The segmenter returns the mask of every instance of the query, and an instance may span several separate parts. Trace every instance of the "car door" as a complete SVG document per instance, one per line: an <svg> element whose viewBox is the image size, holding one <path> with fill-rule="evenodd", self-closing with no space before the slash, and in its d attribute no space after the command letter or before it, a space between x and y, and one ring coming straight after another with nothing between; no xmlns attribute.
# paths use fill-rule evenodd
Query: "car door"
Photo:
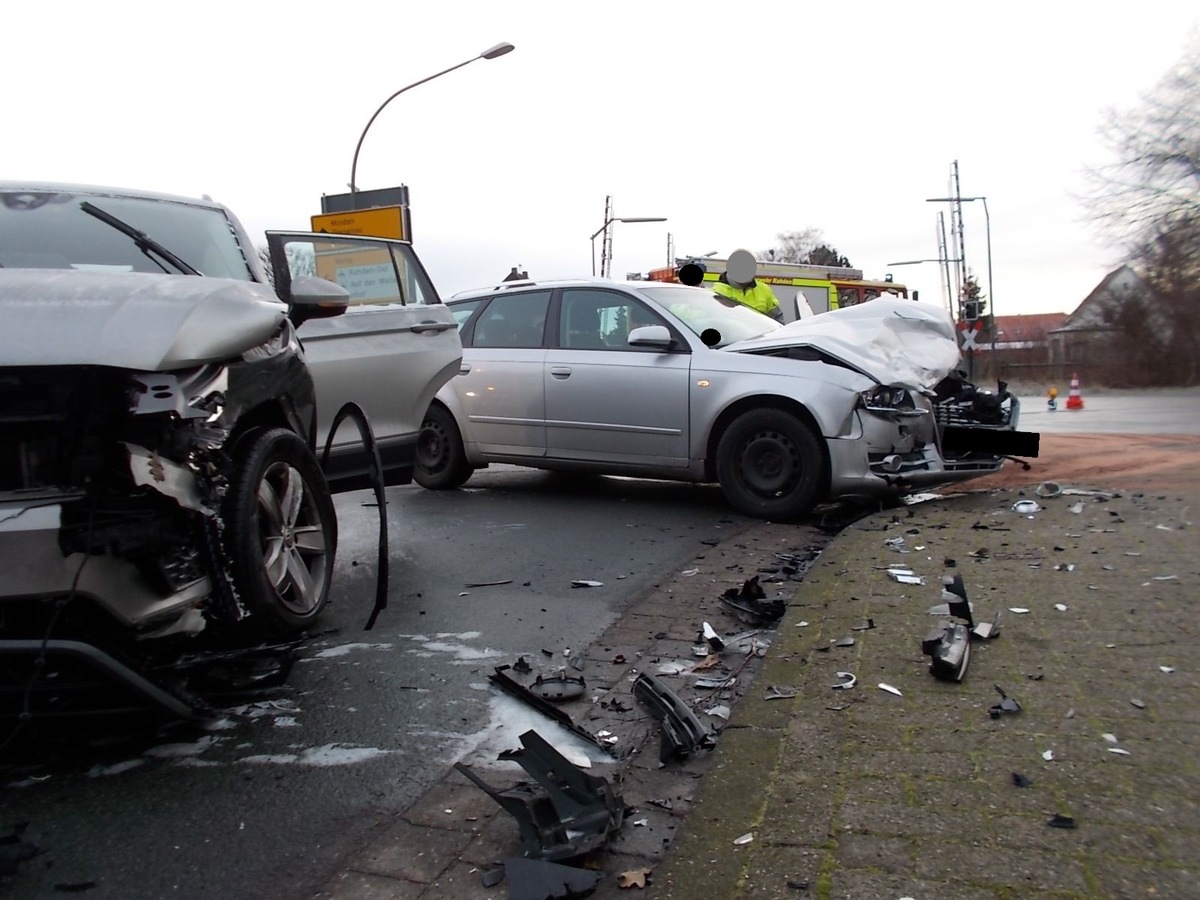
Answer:
<svg viewBox="0 0 1200 900"><path fill-rule="evenodd" d="M555 458L683 468L688 463L690 350L681 339L671 351L627 345L630 328L647 325L671 326L647 305L628 293L604 288L563 288L559 302L556 344L546 353L545 378L547 456Z"/></svg>
<svg viewBox="0 0 1200 900"><path fill-rule="evenodd" d="M366 413L383 461L387 484L406 484L411 480L417 437L425 414L435 393L458 372L463 351L455 318L441 300L409 243L387 239L294 232L267 232L267 237L277 287L280 279L310 274L338 283L352 294L348 310L338 317L306 320L298 328L316 390L318 424L316 437L318 449L323 451L334 415L349 401L358 404ZM326 472L333 483L348 469L363 467L361 437L352 422L338 426Z"/></svg>
<svg viewBox="0 0 1200 900"><path fill-rule="evenodd" d="M465 327L463 333L464 355L459 373L451 383L465 419L462 438L486 455L510 457L543 457L545 453L545 401L543 375L546 324L552 291L548 289L496 294L486 304Z"/></svg>

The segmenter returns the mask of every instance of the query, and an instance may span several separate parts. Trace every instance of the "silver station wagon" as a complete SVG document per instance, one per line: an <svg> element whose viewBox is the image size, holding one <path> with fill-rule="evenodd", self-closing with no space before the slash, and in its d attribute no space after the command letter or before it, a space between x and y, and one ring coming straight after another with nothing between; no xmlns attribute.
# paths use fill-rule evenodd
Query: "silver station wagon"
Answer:
<svg viewBox="0 0 1200 900"><path fill-rule="evenodd" d="M512 283L456 295L447 302L459 324L464 351L461 369L436 395L420 433L415 481L429 489L453 489L490 463L694 482L718 482L731 505L745 514L773 520L801 516L823 500L879 498L967 480L997 471L1008 456L1037 456L1038 434L1016 431L1020 403L1000 382L997 392L981 391L963 378L953 321L942 308L917 301L880 299L784 325L701 287L654 283L580 280Z"/></svg>

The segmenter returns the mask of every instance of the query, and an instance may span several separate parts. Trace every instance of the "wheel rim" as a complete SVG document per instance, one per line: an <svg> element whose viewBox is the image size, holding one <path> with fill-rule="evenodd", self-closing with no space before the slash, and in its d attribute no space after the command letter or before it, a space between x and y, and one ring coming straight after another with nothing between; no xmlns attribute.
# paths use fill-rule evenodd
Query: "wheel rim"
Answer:
<svg viewBox="0 0 1200 900"><path fill-rule="evenodd" d="M738 474L745 487L756 495L765 498L777 498L789 495L799 483L802 472L802 458L798 448L787 436L777 431L765 430L751 435L744 443L739 457Z"/></svg>
<svg viewBox="0 0 1200 900"><path fill-rule="evenodd" d="M417 452L419 465L430 472L437 472L446 466L449 453L448 449L449 445L445 429L439 424L435 422L427 422L422 429L418 441Z"/></svg>
<svg viewBox="0 0 1200 900"><path fill-rule="evenodd" d="M294 614L307 615L319 607L325 587L327 556L324 524L313 493L300 472L286 462L275 462L262 475L257 491L259 528L265 575L281 603Z"/></svg>

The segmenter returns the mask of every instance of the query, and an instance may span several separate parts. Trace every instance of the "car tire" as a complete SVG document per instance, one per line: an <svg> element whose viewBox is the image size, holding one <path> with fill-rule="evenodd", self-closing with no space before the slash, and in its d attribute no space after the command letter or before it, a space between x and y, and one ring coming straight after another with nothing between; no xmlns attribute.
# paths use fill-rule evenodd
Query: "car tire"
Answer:
<svg viewBox="0 0 1200 900"><path fill-rule="evenodd" d="M717 447L716 468L719 484L728 501L743 514L765 519L782 520L794 518L809 512L827 486L827 466L821 444L810 428L795 415L781 410L765 408L742 413L724 430Z"/></svg>
<svg viewBox="0 0 1200 900"><path fill-rule="evenodd" d="M233 581L250 616L238 626L265 637L289 637L307 628L317 620L329 601L337 541L336 515L331 495L320 467L306 443L290 429L274 428L248 436L243 451L239 453L223 507L225 545Z"/></svg>
<svg viewBox="0 0 1200 900"><path fill-rule="evenodd" d="M464 484L472 475L473 469L467 461L461 434L453 417L444 407L434 405L430 407L422 424L417 443L417 458L413 478L421 486L431 490L444 490L456 488Z"/></svg>

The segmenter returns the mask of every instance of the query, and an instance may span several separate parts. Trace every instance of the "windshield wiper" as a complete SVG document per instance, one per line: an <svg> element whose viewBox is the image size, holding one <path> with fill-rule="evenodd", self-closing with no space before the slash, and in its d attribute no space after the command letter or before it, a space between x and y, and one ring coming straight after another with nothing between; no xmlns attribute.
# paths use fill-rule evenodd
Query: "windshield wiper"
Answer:
<svg viewBox="0 0 1200 900"><path fill-rule="evenodd" d="M203 274L143 232L87 201L83 201L80 205L81 210L130 237L141 251L148 256L157 255L185 274L199 276Z"/></svg>

